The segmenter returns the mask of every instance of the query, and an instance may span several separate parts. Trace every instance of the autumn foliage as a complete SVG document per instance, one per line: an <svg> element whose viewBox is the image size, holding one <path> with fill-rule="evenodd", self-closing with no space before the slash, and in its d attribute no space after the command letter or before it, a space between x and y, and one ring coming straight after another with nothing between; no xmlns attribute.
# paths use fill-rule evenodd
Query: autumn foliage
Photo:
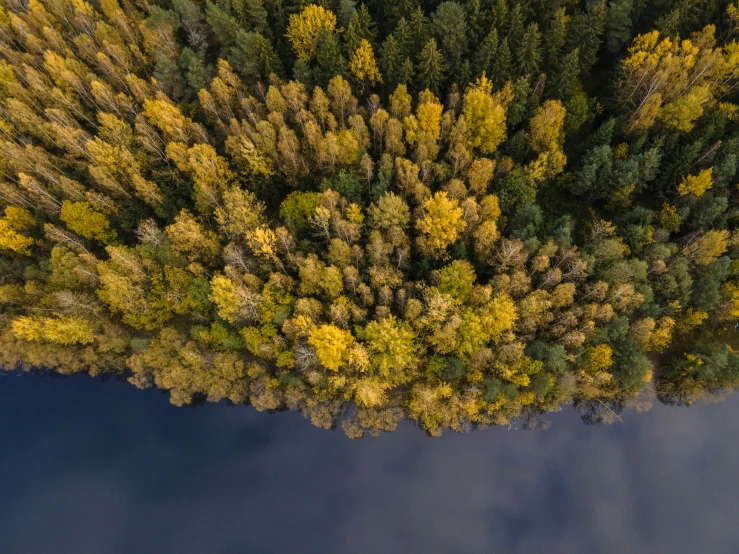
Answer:
<svg viewBox="0 0 739 554"><path fill-rule="evenodd" d="M531 418L571 401L595 420L607 419L651 386L668 401L692 402L706 393L739 385L739 359L727 334L739 315L739 109L735 104L739 87L739 4L714 1L706 12L663 2L581 2L515 1L326 3L162 1L2 0L0 21L0 365L124 376L137 387L162 387L179 406L198 398L251 404L260 410L295 409L323 428L341 425L350 437L391 430L406 417L433 434Z"/></svg>

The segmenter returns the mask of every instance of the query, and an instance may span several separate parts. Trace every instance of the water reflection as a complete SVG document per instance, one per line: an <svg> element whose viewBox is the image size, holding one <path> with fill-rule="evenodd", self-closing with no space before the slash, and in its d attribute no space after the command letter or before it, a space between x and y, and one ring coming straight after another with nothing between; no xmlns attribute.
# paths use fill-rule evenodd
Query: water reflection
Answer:
<svg viewBox="0 0 739 554"><path fill-rule="evenodd" d="M48 553L60 554L337 552L516 553L678 553L739 551L739 481L735 475L739 450L739 395L718 404L701 404L686 408L657 405L647 413L622 412L623 425L584 426L573 409L552 415L553 425L545 431L527 432L496 428L464 435L450 433L433 440L408 424L378 438L349 441L342 433L319 430L294 413L260 414L251 409L209 405L193 410L172 408L164 396L113 382L99 383L83 378L54 379L25 375L0 377L0 551L5 554Z"/></svg>

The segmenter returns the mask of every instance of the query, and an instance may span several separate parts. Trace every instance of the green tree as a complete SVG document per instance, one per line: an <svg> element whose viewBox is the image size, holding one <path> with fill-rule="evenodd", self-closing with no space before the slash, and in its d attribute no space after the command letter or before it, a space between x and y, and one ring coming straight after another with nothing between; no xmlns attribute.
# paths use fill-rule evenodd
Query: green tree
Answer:
<svg viewBox="0 0 739 554"><path fill-rule="evenodd" d="M467 44L468 34L464 8L459 3L452 1L446 1L439 4L430 19L430 29L440 48L442 54L454 74L460 66L467 51Z"/></svg>
<svg viewBox="0 0 739 554"><path fill-rule="evenodd" d="M430 39L419 53L417 65L417 72L421 88L430 90L437 95L444 80L447 66L443 55L437 46L435 39Z"/></svg>

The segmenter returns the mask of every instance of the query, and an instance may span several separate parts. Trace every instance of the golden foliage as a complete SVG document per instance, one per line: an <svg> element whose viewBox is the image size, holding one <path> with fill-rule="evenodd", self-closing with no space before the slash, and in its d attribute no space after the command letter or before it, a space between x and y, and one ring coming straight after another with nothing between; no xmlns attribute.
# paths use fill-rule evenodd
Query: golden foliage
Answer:
<svg viewBox="0 0 739 554"><path fill-rule="evenodd" d="M333 33L336 25L336 16L330 11L321 6L313 4L309 4L298 14L291 14L287 29L286 36L290 41L298 57L304 61L308 61L314 57L316 52L316 41L321 30L331 33Z"/></svg>

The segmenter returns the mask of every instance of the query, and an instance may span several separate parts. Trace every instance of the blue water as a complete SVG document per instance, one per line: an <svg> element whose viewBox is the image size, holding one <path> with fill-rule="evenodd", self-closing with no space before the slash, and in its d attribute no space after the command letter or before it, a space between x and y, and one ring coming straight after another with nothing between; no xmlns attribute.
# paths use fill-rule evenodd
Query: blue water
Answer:
<svg viewBox="0 0 739 554"><path fill-rule="evenodd" d="M648 413L622 413L623 425L585 426L571 408L550 416L551 428L539 432L497 428L462 435L449 432L434 440L408 424L382 437L350 441L342 433L316 429L295 413L261 414L250 408L208 404L194 409L170 407L165 395L112 381L101 383L84 377L56 378L13 373L0 377L0 554L294 553L739 553L739 394L719 404L702 404L687 408L656 406Z"/></svg>

